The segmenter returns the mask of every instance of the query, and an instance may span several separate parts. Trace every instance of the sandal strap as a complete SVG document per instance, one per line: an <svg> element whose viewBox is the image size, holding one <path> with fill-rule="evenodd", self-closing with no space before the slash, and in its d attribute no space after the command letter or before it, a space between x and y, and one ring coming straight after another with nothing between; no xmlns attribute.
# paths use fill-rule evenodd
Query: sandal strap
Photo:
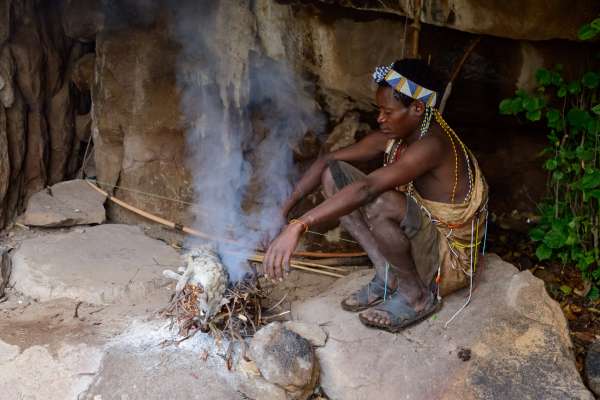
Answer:
<svg viewBox="0 0 600 400"><path fill-rule="evenodd" d="M379 298L383 298L386 293L389 295L393 294L393 289L386 287L385 282L381 279L376 274L372 280L366 285L353 294L358 303L363 304L369 303L369 297L373 295Z"/></svg>
<svg viewBox="0 0 600 400"><path fill-rule="evenodd" d="M406 321L413 320L426 313L430 312L431 309L437 305L437 297L431 294L430 293L428 301L424 308L420 312L416 312L412 306L408 302L404 295L397 290L389 299L372 309L378 311L383 311L387 313L390 321L390 326L396 326L402 324Z"/></svg>

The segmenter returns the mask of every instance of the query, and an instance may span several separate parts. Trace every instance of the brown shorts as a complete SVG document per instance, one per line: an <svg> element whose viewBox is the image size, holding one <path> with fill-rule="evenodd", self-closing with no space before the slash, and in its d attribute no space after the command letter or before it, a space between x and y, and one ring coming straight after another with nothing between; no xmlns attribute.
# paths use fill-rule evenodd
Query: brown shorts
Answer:
<svg viewBox="0 0 600 400"><path fill-rule="evenodd" d="M411 252L417 271L423 282L427 285L432 284L434 280L440 265L439 240L445 240L439 231L432 222L428 214L417 204L413 198L401 192L406 198L406 213L400 225L411 245ZM353 182L363 179L366 175L361 171L346 162L331 160L328 165L337 189L339 190ZM361 215L365 216L365 212L361 209Z"/></svg>

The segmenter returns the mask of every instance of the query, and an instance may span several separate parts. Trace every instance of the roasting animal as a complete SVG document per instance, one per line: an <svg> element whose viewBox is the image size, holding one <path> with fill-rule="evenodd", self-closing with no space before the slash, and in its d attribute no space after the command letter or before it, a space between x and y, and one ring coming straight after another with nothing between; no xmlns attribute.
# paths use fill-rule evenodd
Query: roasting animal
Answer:
<svg viewBox="0 0 600 400"><path fill-rule="evenodd" d="M197 305L200 313L199 320L205 325L211 317L216 314L227 301L224 296L228 283L228 275L226 267L223 265L218 255L212 246L208 245L203 245L189 251L186 255L186 266L180 269L182 275L170 270L162 271L165 277L177 280L176 291L176 295L179 295L186 285L194 285L202 289L202 293L198 296Z"/></svg>

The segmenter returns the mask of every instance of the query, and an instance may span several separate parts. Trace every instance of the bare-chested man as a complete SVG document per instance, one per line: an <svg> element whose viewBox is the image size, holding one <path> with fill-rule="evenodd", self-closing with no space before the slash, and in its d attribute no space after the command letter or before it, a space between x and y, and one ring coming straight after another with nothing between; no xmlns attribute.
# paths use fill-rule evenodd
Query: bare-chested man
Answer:
<svg viewBox="0 0 600 400"><path fill-rule="evenodd" d="M319 158L306 172L283 207L284 217L302 197L322 183L326 200L286 226L270 245L265 258L265 274L274 279L281 279L302 234L311 226L340 218L343 225L367 252L377 271L372 282L343 301L341 306L348 311L364 311L358 315L363 324L395 332L432 314L441 304L439 296L465 286L475 267L478 244L482 238L487 199L487 187L475 159L436 110L438 84L428 66L419 60L405 59L387 67L378 67L373 76L378 85L376 100L379 110L378 121L380 128L357 143ZM386 157L384 166L366 175L348 163L382 157Z"/></svg>

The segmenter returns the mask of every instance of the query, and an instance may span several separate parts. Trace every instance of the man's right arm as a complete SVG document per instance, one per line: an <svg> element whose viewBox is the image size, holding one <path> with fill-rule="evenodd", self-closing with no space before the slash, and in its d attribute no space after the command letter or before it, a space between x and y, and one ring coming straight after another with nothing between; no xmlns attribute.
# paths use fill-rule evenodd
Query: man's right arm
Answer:
<svg viewBox="0 0 600 400"><path fill-rule="evenodd" d="M289 212L298 201L311 192L320 184L322 175L330 160L336 160L352 162L359 161L367 161L379 156L384 152L388 139L385 135L379 132L373 132L358 142L349 146L324 155L318 158L304 174L295 186L294 190L282 208L282 215L286 218Z"/></svg>

